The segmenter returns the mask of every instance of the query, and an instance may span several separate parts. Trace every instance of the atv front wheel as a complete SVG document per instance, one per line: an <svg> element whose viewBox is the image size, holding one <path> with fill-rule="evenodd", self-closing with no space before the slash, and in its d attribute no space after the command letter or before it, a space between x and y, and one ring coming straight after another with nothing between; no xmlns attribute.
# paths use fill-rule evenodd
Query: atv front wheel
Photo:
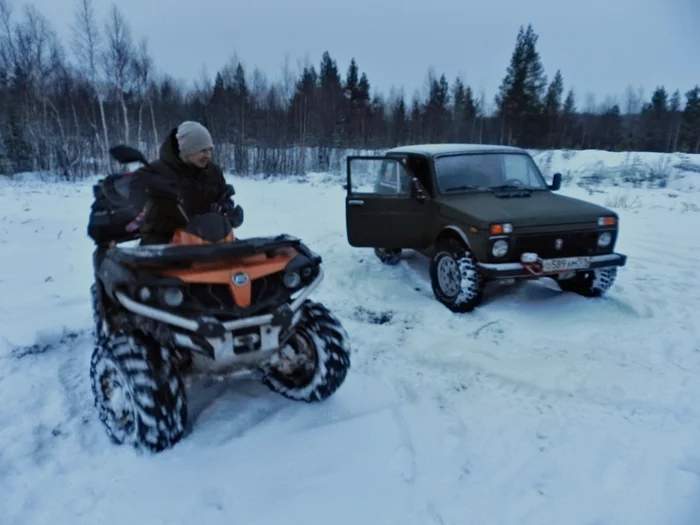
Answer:
<svg viewBox="0 0 700 525"><path fill-rule="evenodd" d="M617 274L617 267L597 269L578 272L572 277L568 279L556 280L562 291L576 293L585 297L599 297L606 293L614 284Z"/></svg>
<svg viewBox="0 0 700 525"><path fill-rule="evenodd" d="M99 417L112 441L117 444L126 444L156 452L171 447L182 438L187 420L187 401L184 383L167 350L155 344L150 345L134 336L119 332L103 337L96 345L92 356L90 370L91 387Z"/></svg>
<svg viewBox="0 0 700 525"><path fill-rule="evenodd" d="M481 303L483 295L484 280L478 269L474 256L462 243L456 240L450 239L439 244L430 264L430 274L432 290L436 299L453 312L461 313L471 311Z"/></svg>
<svg viewBox="0 0 700 525"><path fill-rule="evenodd" d="M338 319L324 306L320 303L307 300L302 307L302 316L291 339L273 360L266 371L263 381L270 389L290 399L308 402L318 402L326 399L335 393L344 381L350 366L350 345L348 335Z"/></svg>

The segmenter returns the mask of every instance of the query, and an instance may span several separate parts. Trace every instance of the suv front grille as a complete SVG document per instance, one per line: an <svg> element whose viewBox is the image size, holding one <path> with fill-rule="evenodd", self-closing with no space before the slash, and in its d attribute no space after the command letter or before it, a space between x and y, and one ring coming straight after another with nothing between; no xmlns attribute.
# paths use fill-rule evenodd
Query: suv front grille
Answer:
<svg viewBox="0 0 700 525"><path fill-rule="evenodd" d="M583 256L595 255L597 252L597 243L598 231L587 231L585 232L545 234L540 234L520 236L515 239L515 252L519 255L526 252L537 253L540 258L553 258ZM557 250L557 239L561 239L561 247Z"/></svg>

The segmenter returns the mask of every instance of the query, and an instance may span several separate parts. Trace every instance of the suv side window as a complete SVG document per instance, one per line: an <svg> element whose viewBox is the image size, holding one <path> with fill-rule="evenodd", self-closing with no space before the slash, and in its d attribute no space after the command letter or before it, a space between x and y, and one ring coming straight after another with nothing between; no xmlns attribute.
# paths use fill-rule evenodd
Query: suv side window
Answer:
<svg viewBox="0 0 700 525"><path fill-rule="evenodd" d="M428 193L432 193L431 174L429 161L424 156L418 155L410 155L407 159L407 165L423 187Z"/></svg>
<svg viewBox="0 0 700 525"><path fill-rule="evenodd" d="M411 180L409 175L403 165L404 159L399 159L401 164L394 161L386 161L382 163L378 173L375 189L376 193L383 194L403 195L407 196L410 195L410 184Z"/></svg>

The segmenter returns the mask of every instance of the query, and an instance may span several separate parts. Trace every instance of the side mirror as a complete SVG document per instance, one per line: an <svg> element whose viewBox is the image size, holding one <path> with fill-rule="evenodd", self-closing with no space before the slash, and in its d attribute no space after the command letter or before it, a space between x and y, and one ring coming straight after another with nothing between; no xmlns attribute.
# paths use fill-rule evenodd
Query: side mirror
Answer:
<svg viewBox="0 0 700 525"><path fill-rule="evenodd" d="M421 203L425 201L426 197L425 193L420 186L418 179L414 176L411 180L411 197Z"/></svg>
<svg viewBox="0 0 700 525"><path fill-rule="evenodd" d="M561 181L562 177L561 173L555 173L553 176L553 180L551 186L550 184L550 188L552 191L556 191L560 189L561 185Z"/></svg>
<svg viewBox="0 0 700 525"><path fill-rule="evenodd" d="M112 157L121 164L127 164L137 162L147 165L149 164L144 155L138 150L132 147L124 145L118 145L111 148L109 151Z"/></svg>

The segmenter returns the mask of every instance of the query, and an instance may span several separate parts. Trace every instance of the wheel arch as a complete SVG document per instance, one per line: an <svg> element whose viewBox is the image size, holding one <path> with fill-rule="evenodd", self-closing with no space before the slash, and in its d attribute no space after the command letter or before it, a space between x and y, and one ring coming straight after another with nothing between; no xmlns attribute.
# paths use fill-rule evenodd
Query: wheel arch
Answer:
<svg viewBox="0 0 700 525"><path fill-rule="evenodd" d="M437 236L435 240L435 244L436 246L442 242L451 239L453 239L463 243L471 251L471 245L467 236L462 229L457 226L453 225L448 225L443 228Z"/></svg>

